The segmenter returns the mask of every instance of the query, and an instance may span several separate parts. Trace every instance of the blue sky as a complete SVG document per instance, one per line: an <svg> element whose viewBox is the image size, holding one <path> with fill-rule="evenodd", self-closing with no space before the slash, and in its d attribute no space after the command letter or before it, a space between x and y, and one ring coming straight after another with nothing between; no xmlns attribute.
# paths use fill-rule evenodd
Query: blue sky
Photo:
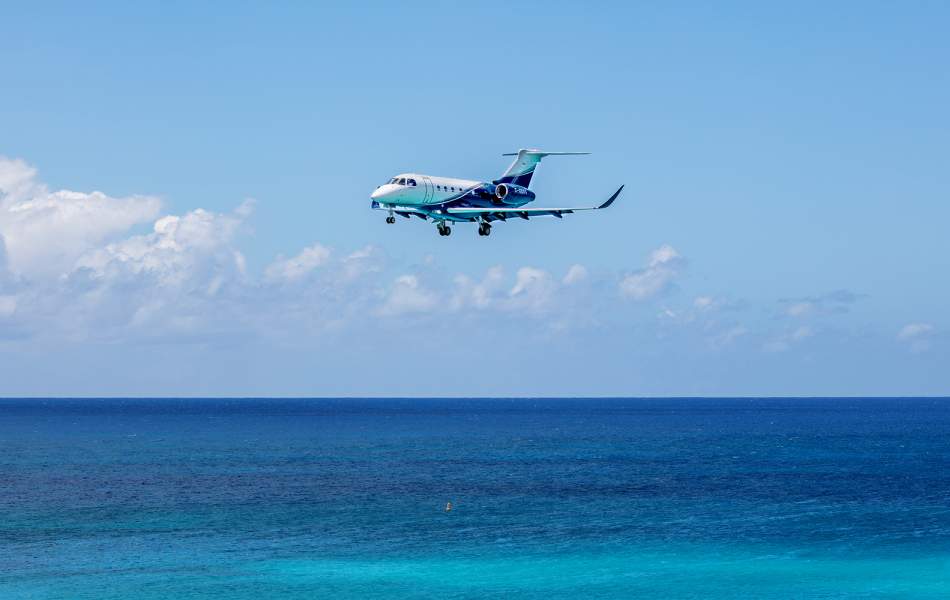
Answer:
<svg viewBox="0 0 950 600"><path fill-rule="evenodd" d="M0 7L0 53L4 56L0 121L0 395L693 395L947 394L950 390L950 264L948 158L950 154L950 6L937 2L600 4L596 11L577 3L282 4L96 3L90 6L38 3ZM389 226L367 207L372 188L402 170L490 180L508 165L500 155L522 147L592 151L591 157L546 158L532 184L544 205L600 202L622 182L626 192L608 212L500 225L487 240L461 226L447 239L419 220Z"/></svg>

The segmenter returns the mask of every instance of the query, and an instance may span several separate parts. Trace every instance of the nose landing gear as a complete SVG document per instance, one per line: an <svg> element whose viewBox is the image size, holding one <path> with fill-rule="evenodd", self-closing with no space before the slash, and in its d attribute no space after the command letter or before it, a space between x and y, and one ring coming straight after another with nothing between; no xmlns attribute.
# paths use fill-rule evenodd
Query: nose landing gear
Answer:
<svg viewBox="0 0 950 600"><path fill-rule="evenodd" d="M388 216L385 221L386 221L387 224L394 224L395 222L396 221L394 216Z"/></svg>

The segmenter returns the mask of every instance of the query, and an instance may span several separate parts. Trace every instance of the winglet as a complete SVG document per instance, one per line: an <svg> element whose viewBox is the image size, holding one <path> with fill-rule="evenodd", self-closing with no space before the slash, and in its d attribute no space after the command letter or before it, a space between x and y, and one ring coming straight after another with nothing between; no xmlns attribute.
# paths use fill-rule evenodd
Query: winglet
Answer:
<svg viewBox="0 0 950 600"><path fill-rule="evenodd" d="M609 207L616 199L620 194L624 187L624 185L621 185L616 192L612 195L601 205L596 208L600 209L604 209Z"/></svg>

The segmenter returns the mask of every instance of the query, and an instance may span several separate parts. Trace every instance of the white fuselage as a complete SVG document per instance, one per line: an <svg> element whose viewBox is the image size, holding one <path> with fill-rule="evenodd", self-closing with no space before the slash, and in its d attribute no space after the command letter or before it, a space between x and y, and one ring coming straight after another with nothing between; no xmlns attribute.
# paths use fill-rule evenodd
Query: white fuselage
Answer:
<svg viewBox="0 0 950 600"><path fill-rule="evenodd" d="M478 186L483 185L480 181L431 176L415 173L405 173L392 178L389 182L380 186L372 193L371 198L383 205L422 206L440 204L458 197Z"/></svg>

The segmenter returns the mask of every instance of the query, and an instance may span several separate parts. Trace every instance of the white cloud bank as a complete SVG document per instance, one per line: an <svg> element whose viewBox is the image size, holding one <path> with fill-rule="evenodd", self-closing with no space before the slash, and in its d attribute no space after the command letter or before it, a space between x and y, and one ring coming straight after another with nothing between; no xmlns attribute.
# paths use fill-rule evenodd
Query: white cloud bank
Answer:
<svg viewBox="0 0 950 600"><path fill-rule="evenodd" d="M671 245L663 245L650 253L647 266L625 276L620 282L619 287L622 295L633 300L643 301L654 297L669 290L674 280L686 262L683 258Z"/></svg>
<svg viewBox="0 0 950 600"><path fill-rule="evenodd" d="M290 256L278 256L257 276L247 273L245 258L239 247L241 233L254 208L248 200L228 214L198 208L179 215L160 215L161 202L152 196L111 197L99 192L50 191L37 177L36 170L21 160L0 159L0 317L5 324L15 320L22 338L131 340L179 339L212 340L224 334L305 336L371 319L440 318L447 315L492 313L496 317L546 318L572 310L572 300L589 288L592 279L585 266L574 263L561 278L535 266L491 267L482 275L433 276L434 257L402 273L387 268L384 252L372 245L343 254L317 242ZM647 277L668 278L675 252L665 245L652 253ZM150 231L135 233L134 228L150 225Z"/></svg>
<svg viewBox="0 0 950 600"><path fill-rule="evenodd" d="M304 249L297 255L290 258L278 257L265 271L266 278L271 281L286 281L291 282L300 280L317 268L326 264L330 260L331 252L329 248L318 243Z"/></svg>
<svg viewBox="0 0 950 600"><path fill-rule="evenodd" d="M258 274L248 273L240 243L254 204L247 200L230 213L217 213L199 208L179 215L160 215L161 201L151 196L112 197L100 192L51 191L37 179L36 170L21 160L0 158L0 339L12 344L39 337L51 341L191 341L205 343L242 336L304 341L343 328L422 326L498 326L514 332L560 331L589 328L638 328L655 336L687 336L713 352L742 346L773 353L812 343L826 331L813 322L847 312L860 295L842 290L819 296L783 300L777 324L751 324L743 303L711 295L676 298L675 290L688 261L668 243L650 251L643 265L622 275L596 273L577 263L556 274L534 265L495 265L479 273L447 273L431 255L412 266L388 264L385 251L371 245L347 252L315 242L288 256L278 256ZM910 323L897 332L897 340L917 353L929 349L937 328L930 323Z"/></svg>
<svg viewBox="0 0 950 600"><path fill-rule="evenodd" d="M17 275L42 278L56 277L73 269L76 261L82 254L117 236L127 232L132 226L148 222L157 217L161 204L157 198L149 196L134 196L123 198L114 198L97 191L86 193L64 190L51 192L36 177L36 169L19 160L0 157L0 236L7 269Z"/></svg>

